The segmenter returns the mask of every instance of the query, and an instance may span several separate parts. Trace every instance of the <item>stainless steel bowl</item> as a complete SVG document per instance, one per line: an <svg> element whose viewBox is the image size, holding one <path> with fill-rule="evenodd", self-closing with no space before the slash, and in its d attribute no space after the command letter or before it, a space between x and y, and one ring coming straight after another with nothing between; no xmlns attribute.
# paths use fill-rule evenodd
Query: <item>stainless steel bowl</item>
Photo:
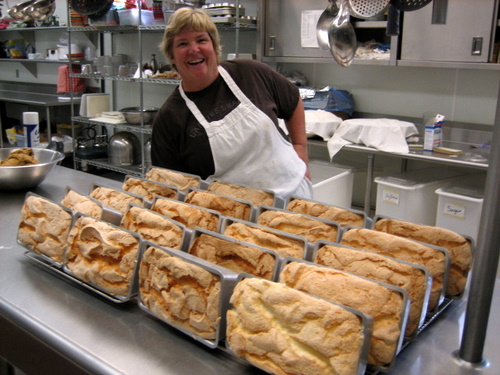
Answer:
<svg viewBox="0 0 500 375"><path fill-rule="evenodd" d="M39 162L38 164L22 166L0 166L0 190L16 190L29 189L37 186L43 181L54 166L63 160L65 156L60 152L54 150L34 148L34 156ZM6 159L15 148L0 148L0 160Z"/></svg>
<svg viewBox="0 0 500 375"><path fill-rule="evenodd" d="M128 124L135 125L140 125L142 116L144 125L148 125L152 123L155 116L159 109L155 107L144 107L141 112L140 107L127 107L120 110L123 114Z"/></svg>

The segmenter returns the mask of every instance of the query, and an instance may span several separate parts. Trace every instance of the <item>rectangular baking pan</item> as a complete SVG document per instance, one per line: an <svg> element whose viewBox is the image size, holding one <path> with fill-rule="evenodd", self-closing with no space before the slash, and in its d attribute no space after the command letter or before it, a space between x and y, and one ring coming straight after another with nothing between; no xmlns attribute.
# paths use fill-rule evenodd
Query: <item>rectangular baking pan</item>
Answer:
<svg viewBox="0 0 500 375"><path fill-rule="evenodd" d="M161 187L168 188L174 191L175 193L175 198L173 199L178 199L179 195L179 189L173 185L169 185L165 184L139 177L131 175L126 175L124 181L122 185L122 190L130 193L129 191L124 189L125 184L127 180L131 178L139 180L142 182L147 182ZM149 200L145 197L143 197L144 203L145 208L150 208L154 199L153 197L153 200Z"/></svg>

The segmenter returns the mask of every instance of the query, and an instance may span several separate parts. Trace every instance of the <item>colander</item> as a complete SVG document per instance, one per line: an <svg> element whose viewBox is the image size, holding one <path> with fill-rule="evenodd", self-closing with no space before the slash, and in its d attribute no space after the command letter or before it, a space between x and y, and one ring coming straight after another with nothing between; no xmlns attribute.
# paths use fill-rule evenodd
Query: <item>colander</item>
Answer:
<svg viewBox="0 0 500 375"><path fill-rule="evenodd" d="M351 16L358 18L365 19L374 17L384 12L389 7L390 0L347 0L346 3L348 9Z"/></svg>

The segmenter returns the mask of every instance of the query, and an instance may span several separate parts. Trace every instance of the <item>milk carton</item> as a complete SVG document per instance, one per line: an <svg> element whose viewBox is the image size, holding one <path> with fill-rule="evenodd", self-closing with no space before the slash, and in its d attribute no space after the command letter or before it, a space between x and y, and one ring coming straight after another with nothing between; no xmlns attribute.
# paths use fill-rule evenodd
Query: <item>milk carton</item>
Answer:
<svg viewBox="0 0 500 375"><path fill-rule="evenodd" d="M424 122L425 127L424 138L424 151L432 151L436 147L442 147L442 126L444 122L445 116L440 114L434 114L428 117Z"/></svg>

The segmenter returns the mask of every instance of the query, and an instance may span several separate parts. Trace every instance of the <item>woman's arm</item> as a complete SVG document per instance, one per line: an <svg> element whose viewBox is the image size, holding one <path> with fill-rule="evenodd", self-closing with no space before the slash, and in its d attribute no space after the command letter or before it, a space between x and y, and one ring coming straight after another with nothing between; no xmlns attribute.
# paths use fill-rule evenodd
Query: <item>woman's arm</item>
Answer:
<svg viewBox="0 0 500 375"><path fill-rule="evenodd" d="M306 177L310 178L310 173L308 165L308 159L307 138L305 130L305 119L304 106L301 98L299 98L297 105L292 115L289 119L285 120L285 124L288 131L291 142L295 150L301 159L305 162L307 167L306 172Z"/></svg>

